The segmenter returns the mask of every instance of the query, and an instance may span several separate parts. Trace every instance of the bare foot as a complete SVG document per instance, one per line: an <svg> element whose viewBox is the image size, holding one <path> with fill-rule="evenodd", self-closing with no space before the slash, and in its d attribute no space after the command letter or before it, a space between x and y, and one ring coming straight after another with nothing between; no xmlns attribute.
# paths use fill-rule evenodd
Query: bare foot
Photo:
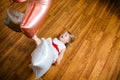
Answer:
<svg viewBox="0 0 120 80"><path fill-rule="evenodd" d="M35 41L37 45L37 46L41 43L41 39L38 38L37 35L35 35L31 38L34 40L35 40Z"/></svg>

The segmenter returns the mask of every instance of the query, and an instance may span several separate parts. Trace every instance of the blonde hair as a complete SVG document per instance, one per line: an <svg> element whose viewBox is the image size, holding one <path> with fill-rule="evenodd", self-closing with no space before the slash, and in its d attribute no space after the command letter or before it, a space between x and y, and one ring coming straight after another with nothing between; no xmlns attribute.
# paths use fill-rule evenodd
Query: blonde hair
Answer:
<svg viewBox="0 0 120 80"><path fill-rule="evenodd" d="M73 35L68 31L67 31L70 35L68 43L64 44L67 46L71 45L71 43L75 41L75 36Z"/></svg>

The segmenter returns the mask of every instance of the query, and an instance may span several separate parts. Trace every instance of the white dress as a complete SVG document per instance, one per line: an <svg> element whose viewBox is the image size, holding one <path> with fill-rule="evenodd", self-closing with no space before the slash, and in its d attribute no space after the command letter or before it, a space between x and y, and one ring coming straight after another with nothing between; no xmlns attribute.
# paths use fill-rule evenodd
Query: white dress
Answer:
<svg viewBox="0 0 120 80"><path fill-rule="evenodd" d="M61 41L56 38L53 39L53 40L50 38L46 38L48 39L41 38L41 42L42 41L40 45L33 51L31 55L32 57L32 64L33 68L32 66L33 70L34 74L35 74L35 78L37 79L44 75L49 69L51 67L52 63L54 63L58 57L58 54L61 50L65 49L66 47ZM53 41L56 45L57 44L59 51L59 52L57 50L52 44Z"/></svg>

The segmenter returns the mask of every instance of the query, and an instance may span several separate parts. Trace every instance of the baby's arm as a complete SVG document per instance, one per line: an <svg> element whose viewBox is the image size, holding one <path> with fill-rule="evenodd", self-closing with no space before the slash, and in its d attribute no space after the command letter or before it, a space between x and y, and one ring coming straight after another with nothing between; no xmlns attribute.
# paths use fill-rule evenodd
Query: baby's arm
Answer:
<svg viewBox="0 0 120 80"><path fill-rule="evenodd" d="M66 49L65 49L61 51L59 57L58 55L58 59L56 61L57 64L60 64L60 62L62 59Z"/></svg>
<svg viewBox="0 0 120 80"><path fill-rule="evenodd" d="M37 46L41 43L41 39L36 36L38 35L35 35L31 38L34 40L35 40Z"/></svg>

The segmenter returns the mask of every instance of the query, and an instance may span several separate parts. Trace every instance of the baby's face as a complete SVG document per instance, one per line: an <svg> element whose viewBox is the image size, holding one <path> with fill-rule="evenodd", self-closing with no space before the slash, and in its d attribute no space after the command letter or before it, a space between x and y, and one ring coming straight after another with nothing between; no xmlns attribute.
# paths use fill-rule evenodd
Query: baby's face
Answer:
<svg viewBox="0 0 120 80"><path fill-rule="evenodd" d="M70 34L68 32L64 32L64 33L60 35L59 40L66 44L67 43L68 43L70 38Z"/></svg>

